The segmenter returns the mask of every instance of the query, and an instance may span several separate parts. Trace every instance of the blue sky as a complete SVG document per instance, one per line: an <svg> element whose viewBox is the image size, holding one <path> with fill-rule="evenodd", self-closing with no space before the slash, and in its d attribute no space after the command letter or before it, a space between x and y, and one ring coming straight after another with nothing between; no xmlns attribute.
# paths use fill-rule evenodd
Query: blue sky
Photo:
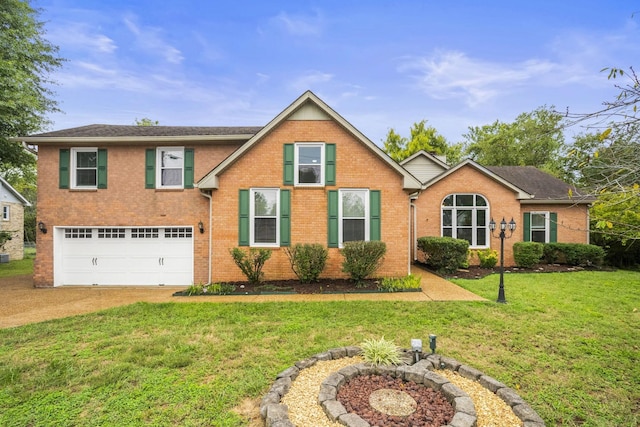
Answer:
<svg viewBox="0 0 640 427"><path fill-rule="evenodd" d="M63 68L51 76L58 84L54 89L64 114L52 114L53 130L98 123L129 124L146 116L165 125L256 126L264 125L309 88L369 138L380 145L390 128L407 137L412 123L425 119L452 143L461 141L469 126L479 126L499 120L510 123L517 115L545 105L575 112L593 112L620 93L601 68L640 66L640 5L630 1L407 1L331 1L81 0L32 0L32 5L41 8L47 40L60 47L60 55L68 60Z"/></svg>

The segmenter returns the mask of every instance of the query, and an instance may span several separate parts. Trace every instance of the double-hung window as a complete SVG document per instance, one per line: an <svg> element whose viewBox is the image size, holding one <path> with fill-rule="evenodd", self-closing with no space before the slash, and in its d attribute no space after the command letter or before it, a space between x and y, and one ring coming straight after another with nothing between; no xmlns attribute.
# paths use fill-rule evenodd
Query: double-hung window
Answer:
<svg viewBox="0 0 640 427"><path fill-rule="evenodd" d="M98 166L98 152L97 148L73 148L71 151L71 172L72 188L84 189L82 188L91 189L97 188Z"/></svg>
<svg viewBox="0 0 640 427"><path fill-rule="evenodd" d="M549 243L549 212L530 212L530 241L534 242L545 243Z"/></svg>
<svg viewBox="0 0 640 427"><path fill-rule="evenodd" d="M250 190L250 242L251 246L279 246L279 215L280 210L279 203L280 189L264 188L256 188Z"/></svg>
<svg viewBox="0 0 640 427"><path fill-rule="evenodd" d="M159 147L156 151L157 159L156 176L157 188L183 188L184 164L184 147Z"/></svg>
<svg viewBox="0 0 640 427"><path fill-rule="evenodd" d="M369 191L365 189L345 189L339 191L339 226L340 246L349 241L369 241Z"/></svg>
<svg viewBox="0 0 640 427"><path fill-rule="evenodd" d="M295 143L295 185L300 186L324 186L325 152L324 144L320 143Z"/></svg>
<svg viewBox="0 0 640 427"><path fill-rule="evenodd" d="M481 248L488 247L488 204L486 200L483 196L476 194L451 194L444 198L441 209L442 213L442 217L441 232L443 237L451 237L459 239L467 240L472 248Z"/></svg>

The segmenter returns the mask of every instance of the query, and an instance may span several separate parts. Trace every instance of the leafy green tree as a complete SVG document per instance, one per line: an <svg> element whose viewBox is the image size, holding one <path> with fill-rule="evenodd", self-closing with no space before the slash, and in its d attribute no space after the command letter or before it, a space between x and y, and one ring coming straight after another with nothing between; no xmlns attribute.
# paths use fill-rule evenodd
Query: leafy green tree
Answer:
<svg viewBox="0 0 640 427"><path fill-rule="evenodd" d="M35 163L34 157L25 150L20 142L9 141L10 137L24 136L44 129L50 122L46 117L46 113L59 111L50 86L53 82L47 77L50 73L62 65L63 60L58 55L58 47L54 46L44 39L44 23L38 20L39 11L31 7L28 0L1 0L0 5L0 171Z"/></svg>
<svg viewBox="0 0 640 427"><path fill-rule="evenodd" d="M483 165L490 166L534 166L556 175L561 175L561 168L559 160L565 147L562 123L563 117L551 108L544 106L538 108L532 112L520 114L513 123L504 123L497 120L493 124L476 127L469 127L469 132L464 135L463 154Z"/></svg>
<svg viewBox="0 0 640 427"><path fill-rule="evenodd" d="M138 126L157 126L159 125L159 121L144 117L145 118L139 119L136 118L134 123Z"/></svg>
<svg viewBox="0 0 640 427"><path fill-rule="evenodd" d="M459 145L449 145L445 137L439 134L434 127L426 125L427 121L423 120L413 124L410 130L410 138L406 138L396 133L394 129L389 129L386 139L383 142L383 150L391 157L398 162L407 158L421 150L438 155L442 155L446 156L449 163L454 163L460 160L461 149Z"/></svg>

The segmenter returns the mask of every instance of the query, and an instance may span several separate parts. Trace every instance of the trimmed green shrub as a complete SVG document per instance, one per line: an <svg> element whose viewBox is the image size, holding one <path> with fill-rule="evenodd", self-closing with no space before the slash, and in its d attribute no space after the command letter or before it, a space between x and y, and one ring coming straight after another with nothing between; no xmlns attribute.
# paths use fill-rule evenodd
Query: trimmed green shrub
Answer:
<svg viewBox="0 0 640 427"><path fill-rule="evenodd" d="M387 365L396 365L400 364L400 348L392 341L387 341L383 337L378 340L372 339L366 340L360 344L364 361L374 366Z"/></svg>
<svg viewBox="0 0 640 427"><path fill-rule="evenodd" d="M418 249L423 252L425 256L425 262L427 266L441 273L453 273L464 265L467 261L469 242L465 240L448 237L422 237L418 239Z"/></svg>
<svg viewBox="0 0 640 427"><path fill-rule="evenodd" d="M250 283L260 283L264 274L262 269L266 261L271 257L272 251L269 249L264 249L250 248L248 253L236 247L237 248L230 249L230 253L236 265L240 268L242 272L247 278Z"/></svg>
<svg viewBox="0 0 640 427"><path fill-rule="evenodd" d="M289 259L291 267L301 283L310 283L317 280L325 267L328 256L328 249L324 248L321 244L296 244L291 247L284 250Z"/></svg>
<svg viewBox="0 0 640 427"><path fill-rule="evenodd" d="M543 244L536 242L516 242L513 246L513 254L516 265L523 268L530 268L539 263L542 258L543 252Z"/></svg>
<svg viewBox="0 0 640 427"><path fill-rule="evenodd" d="M499 255L498 251L488 248L483 250L478 250L477 253L480 263L479 262L480 267L485 268L493 268L497 264Z"/></svg>
<svg viewBox="0 0 640 427"><path fill-rule="evenodd" d="M555 263L566 264L576 266L598 266L602 265L606 253L602 247L588 244L568 243L549 243L544 245L543 253L546 263Z"/></svg>
<svg viewBox="0 0 640 427"><path fill-rule="evenodd" d="M343 248L340 252L344 258L342 265L342 271L349 274L350 278L359 284L365 278L374 274L381 264L386 251L386 244L381 241L353 241L345 243Z"/></svg>
<svg viewBox="0 0 640 427"><path fill-rule="evenodd" d="M396 292L401 290L412 289L420 289L421 285L421 278L418 276L410 275L404 277L396 278L383 278L378 285L378 289L381 290L391 292Z"/></svg>

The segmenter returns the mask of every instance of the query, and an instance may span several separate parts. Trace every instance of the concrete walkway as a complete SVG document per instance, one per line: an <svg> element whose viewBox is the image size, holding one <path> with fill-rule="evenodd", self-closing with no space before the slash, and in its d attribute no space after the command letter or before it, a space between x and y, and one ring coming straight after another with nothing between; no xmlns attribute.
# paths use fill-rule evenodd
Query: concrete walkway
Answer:
<svg viewBox="0 0 640 427"><path fill-rule="evenodd" d="M156 286L134 287L122 286L116 287L72 286L34 289L31 276L20 276L0 279L0 328L12 327L32 323L102 310L113 307L140 302L160 303L165 302L282 302L343 301L369 300L374 301L483 301L484 299L444 279L418 267L412 267L411 273L422 277L422 292L390 293L335 294L261 295L178 297L171 296L175 292L186 287L162 287Z"/></svg>

